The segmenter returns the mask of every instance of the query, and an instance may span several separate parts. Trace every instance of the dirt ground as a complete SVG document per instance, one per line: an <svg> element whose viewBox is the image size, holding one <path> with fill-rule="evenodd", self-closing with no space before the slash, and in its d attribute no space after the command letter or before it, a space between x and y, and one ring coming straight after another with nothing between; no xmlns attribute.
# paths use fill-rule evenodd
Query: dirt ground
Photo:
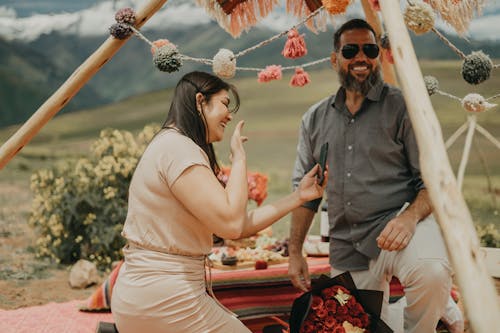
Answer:
<svg viewBox="0 0 500 333"><path fill-rule="evenodd" d="M61 302L78 299L84 300L97 288L98 284L85 289L72 289L68 282L70 267L62 267L46 261L36 259L34 254L33 247L36 237L33 229L27 225L31 203L31 193L21 186L2 182L0 188L0 309L11 309L54 302ZM105 278L104 273L101 279Z"/></svg>
<svg viewBox="0 0 500 333"><path fill-rule="evenodd" d="M15 309L23 307L45 304L51 302L63 302L77 299L84 300L97 288L99 284L83 289L72 289L68 282L70 267L61 267L49 262L36 259L32 246L35 240L35 232L27 225L31 203L31 194L22 186L0 182L0 309ZM500 279L495 279L495 285L500 296ZM102 273L101 282L106 278L106 274Z"/></svg>

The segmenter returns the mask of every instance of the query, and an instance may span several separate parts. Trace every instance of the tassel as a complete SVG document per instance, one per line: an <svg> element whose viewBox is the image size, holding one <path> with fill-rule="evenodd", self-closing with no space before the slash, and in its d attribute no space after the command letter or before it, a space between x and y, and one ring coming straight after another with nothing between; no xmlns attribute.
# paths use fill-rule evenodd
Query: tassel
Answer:
<svg viewBox="0 0 500 333"><path fill-rule="evenodd" d="M322 3L325 9L332 15L341 14L345 13L346 10L351 1L352 0L322 0Z"/></svg>
<svg viewBox="0 0 500 333"><path fill-rule="evenodd" d="M392 54L392 50L390 49L383 49L384 54L385 58L386 59L388 63L393 64L394 64L394 59Z"/></svg>
<svg viewBox="0 0 500 333"><path fill-rule="evenodd" d="M369 3L373 11L379 11L381 10L379 0L368 0Z"/></svg>
<svg viewBox="0 0 500 333"><path fill-rule="evenodd" d="M288 35L287 33L288 38L283 49L282 54L285 58L290 58L292 59L299 58L307 54L307 50L304 38L304 35L300 35L296 28L289 30Z"/></svg>
<svg viewBox="0 0 500 333"><path fill-rule="evenodd" d="M278 80L282 78L282 70L280 65L270 65L265 68L265 69L258 73L258 82L263 83L268 82L274 80Z"/></svg>
<svg viewBox="0 0 500 333"><path fill-rule="evenodd" d="M308 73L303 70L304 69L299 67L295 69L295 73L292 77L290 82L290 86L295 87L301 87L311 82Z"/></svg>

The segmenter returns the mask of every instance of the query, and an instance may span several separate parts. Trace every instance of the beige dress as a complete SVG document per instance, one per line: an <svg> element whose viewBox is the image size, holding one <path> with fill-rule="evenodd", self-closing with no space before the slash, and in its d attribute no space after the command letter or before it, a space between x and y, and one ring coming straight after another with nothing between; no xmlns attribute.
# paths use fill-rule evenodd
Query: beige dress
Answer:
<svg viewBox="0 0 500 333"><path fill-rule="evenodd" d="M192 166L199 165L210 168L208 158L202 149L190 139L173 130L165 130L157 135L144 153L137 167L130 186L128 213L122 233L129 243L124 249L124 263L121 268L113 292L111 306L114 320L120 333L153 333L250 332L240 321L220 306L206 291L204 258L211 251L212 241L212 233L176 199L170 189L183 171Z"/></svg>

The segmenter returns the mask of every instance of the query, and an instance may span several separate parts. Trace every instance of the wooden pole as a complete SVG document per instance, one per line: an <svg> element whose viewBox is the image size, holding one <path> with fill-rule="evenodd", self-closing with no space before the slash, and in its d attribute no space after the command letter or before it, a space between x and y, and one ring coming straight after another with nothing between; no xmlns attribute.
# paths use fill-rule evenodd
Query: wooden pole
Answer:
<svg viewBox="0 0 500 333"><path fill-rule="evenodd" d="M31 140L50 119L62 109L93 76L96 73L108 62L121 47L125 44L127 40L118 40L111 36L82 64L81 64L50 98L42 105L39 108L0 148L0 170ZM135 27L139 28L157 12L168 0L150 0L150 2L136 13L136 23Z"/></svg>
<svg viewBox="0 0 500 333"><path fill-rule="evenodd" d="M372 8L368 1L369 0L360 0L365 14L366 20L374 29L378 38L383 34L383 30L378 16L376 12ZM380 59L382 73L384 81L394 86L398 85L393 66L385 57L381 56Z"/></svg>
<svg viewBox="0 0 500 333"><path fill-rule="evenodd" d="M450 148L458 138L460 135L464 133L468 126L468 123L466 122L450 136L445 143L445 145L446 149Z"/></svg>
<svg viewBox="0 0 500 333"><path fill-rule="evenodd" d="M452 171L446 152L439 123L429 98L408 32L403 20L399 1L389 0L380 0L383 17L389 36L399 80L402 88L419 147L420 155L421 171L433 205L435 215L440 225L447 246L450 259L455 271L458 285L462 294L465 308L473 332L498 332L500 308L496 291L492 280L486 268L472 219Z"/></svg>
<svg viewBox="0 0 500 333"><path fill-rule="evenodd" d="M462 189L463 182L465 171L468 161L473 138L477 122L477 117L474 115L469 115L467 121L468 125L468 129L465 142L461 160L458 171L457 176L457 181L459 189Z"/></svg>

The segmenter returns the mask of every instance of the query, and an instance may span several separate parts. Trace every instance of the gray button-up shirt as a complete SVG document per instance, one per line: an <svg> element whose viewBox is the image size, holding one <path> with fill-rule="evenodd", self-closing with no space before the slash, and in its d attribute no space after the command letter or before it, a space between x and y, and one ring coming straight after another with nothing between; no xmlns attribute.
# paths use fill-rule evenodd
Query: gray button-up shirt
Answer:
<svg viewBox="0 0 500 333"><path fill-rule="evenodd" d="M420 175L418 156L418 149L403 96L399 90L380 81L370 90L357 113L353 115L349 112L345 104L345 90L341 87L336 94L314 105L303 116L300 129L296 160L293 175L293 187L297 186L300 180L319 160L320 148L324 142L329 141L328 163L329 167L329 182L327 190L328 204L328 213L330 224L330 264L337 269L356 271L367 269L369 260L377 257L380 251L376 243L376 239L390 219L394 217L405 202L412 202L420 189L424 188ZM309 202L304 206L316 211L322 199Z"/></svg>

